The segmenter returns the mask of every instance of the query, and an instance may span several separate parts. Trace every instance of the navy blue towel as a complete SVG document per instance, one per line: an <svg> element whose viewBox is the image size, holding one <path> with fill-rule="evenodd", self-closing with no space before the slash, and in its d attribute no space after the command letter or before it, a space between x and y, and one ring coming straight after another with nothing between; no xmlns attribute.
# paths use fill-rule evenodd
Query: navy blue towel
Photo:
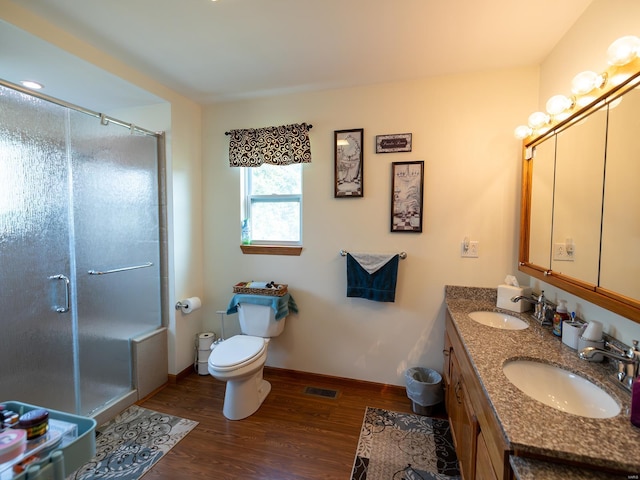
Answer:
<svg viewBox="0 0 640 480"><path fill-rule="evenodd" d="M347 297L358 297L381 302L394 302L397 278L399 255L396 255L383 266L372 274L369 274L357 261L351 254L347 253Z"/></svg>

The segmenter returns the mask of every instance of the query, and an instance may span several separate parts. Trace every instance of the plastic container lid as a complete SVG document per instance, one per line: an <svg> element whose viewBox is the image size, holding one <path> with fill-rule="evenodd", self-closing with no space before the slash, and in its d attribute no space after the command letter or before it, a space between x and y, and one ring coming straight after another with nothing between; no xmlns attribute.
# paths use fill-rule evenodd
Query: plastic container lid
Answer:
<svg viewBox="0 0 640 480"><path fill-rule="evenodd" d="M8 429L0 433L0 463L5 463L21 455L26 450L26 431L21 429Z"/></svg>
<svg viewBox="0 0 640 480"><path fill-rule="evenodd" d="M49 413L46 409L34 409L23 414L19 419L19 428L28 428L46 421L48 421Z"/></svg>

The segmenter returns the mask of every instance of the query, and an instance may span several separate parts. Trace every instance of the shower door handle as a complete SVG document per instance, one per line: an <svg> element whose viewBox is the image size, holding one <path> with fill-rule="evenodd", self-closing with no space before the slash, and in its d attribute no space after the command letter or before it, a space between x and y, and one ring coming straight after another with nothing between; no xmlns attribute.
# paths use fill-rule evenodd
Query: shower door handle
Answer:
<svg viewBox="0 0 640 480"><path fill-rule="evenodd" d="M63 307L58 306L54 306L55 311L59 313L64 313L69 311L70 307L70 282L69 278L62 274L53 275L48 277L51 280L61 280L65 282L65 306Z"/></svg>

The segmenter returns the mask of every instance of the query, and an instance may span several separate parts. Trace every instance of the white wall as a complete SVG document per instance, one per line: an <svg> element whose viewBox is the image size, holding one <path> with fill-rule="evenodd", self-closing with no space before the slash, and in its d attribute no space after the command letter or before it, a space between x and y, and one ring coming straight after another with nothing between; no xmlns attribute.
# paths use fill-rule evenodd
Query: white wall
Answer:
<svg viewBox="0 0 640 480"><path fill-rule="evenodd" d="M276 367L399 385L405 384L402 375L407 367L418 365L441 370L444 323L444 284L494 287L516 270L520 184L520 147L512 132L521 117L526 117L537 101L537 68L528 68L286 96L267 99L219 104L205 108L203 167L206 313L205 326L220 332L217 310L225 308L232 296L232 285L243 280L272 280L288 284L301 312L289 318L284 333L271 342L268 364ZM303 251L301 257L242 255L240 248L239 170L228 167L228 140L225 130L294 123L311 122L312 163L304 166L304 198ZM396 303L382 303L346 297L345 259L338 254L342 248L353 251L407 252L409 258L400 261ZM390 233L391 161L425 160L424 229L422 234ZM333 130L364 127L364 198L333 199ZM412 153L375 154L375 134L413 133ZM460 243L466 235L480 242L479 259L460 258ZM237 331L237 315L226 317L227 333Z"/></svg>
<svg viewBox="0 0 640 480"><path fill-rule="evenodd" d="M607 69L606 53L610 44L616 39L626 35L640 35L640 27L638 23L640 16L640 3L636 0L595 0L558 44L541 66L539 107L543 108L548 98L556 94L569 95L572 77L585 70L601 72ZM531 284L535 290L544 289L545 295L553 301L566 298L569 311L576 311L577 315L588 321L595 320L600 321L605 325L604 331L628 344L634 339L640 339L640 324L633 322L542 282L532 279Z"/></svg>

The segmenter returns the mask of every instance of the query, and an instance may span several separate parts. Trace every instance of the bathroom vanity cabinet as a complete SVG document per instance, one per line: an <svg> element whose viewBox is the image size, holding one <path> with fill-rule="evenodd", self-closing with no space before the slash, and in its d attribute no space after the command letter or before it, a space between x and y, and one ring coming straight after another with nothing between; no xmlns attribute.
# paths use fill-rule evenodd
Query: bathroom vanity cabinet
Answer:
<svg viewBox="0 0 640 480"><path fill-rule="evenodd" d="M443 375L445 390L445 403L451 426L451 430L463 480L510 480L514 478L509 463L509 450L500 427L487 398L474 371L449 313L447 311L444 345L444 358Z"/></svg>
<svg viewBox="0 0 640 480"><path fill-rule="evenodd" d="M630 394L610 383L616 371L613 367L581 360L574 350L565 345L547 329L531 321L525 330L503 330L484 325L470 315L479 311L496 311L497 291L493 289L446 286L446 299L443 382L446 388L445 399L456 449L464 480L488 479L509 480L554 480L561 478L568 480L599 480L636 475L640 470L640 458L628 453L640 450L640 431L629 422ZM579 416L545 404L525 394L508 379L504 372L504 365L513 359L532 359L557 366L585 378L606 392L620 406L620 414L606 418Z"/></svg>

